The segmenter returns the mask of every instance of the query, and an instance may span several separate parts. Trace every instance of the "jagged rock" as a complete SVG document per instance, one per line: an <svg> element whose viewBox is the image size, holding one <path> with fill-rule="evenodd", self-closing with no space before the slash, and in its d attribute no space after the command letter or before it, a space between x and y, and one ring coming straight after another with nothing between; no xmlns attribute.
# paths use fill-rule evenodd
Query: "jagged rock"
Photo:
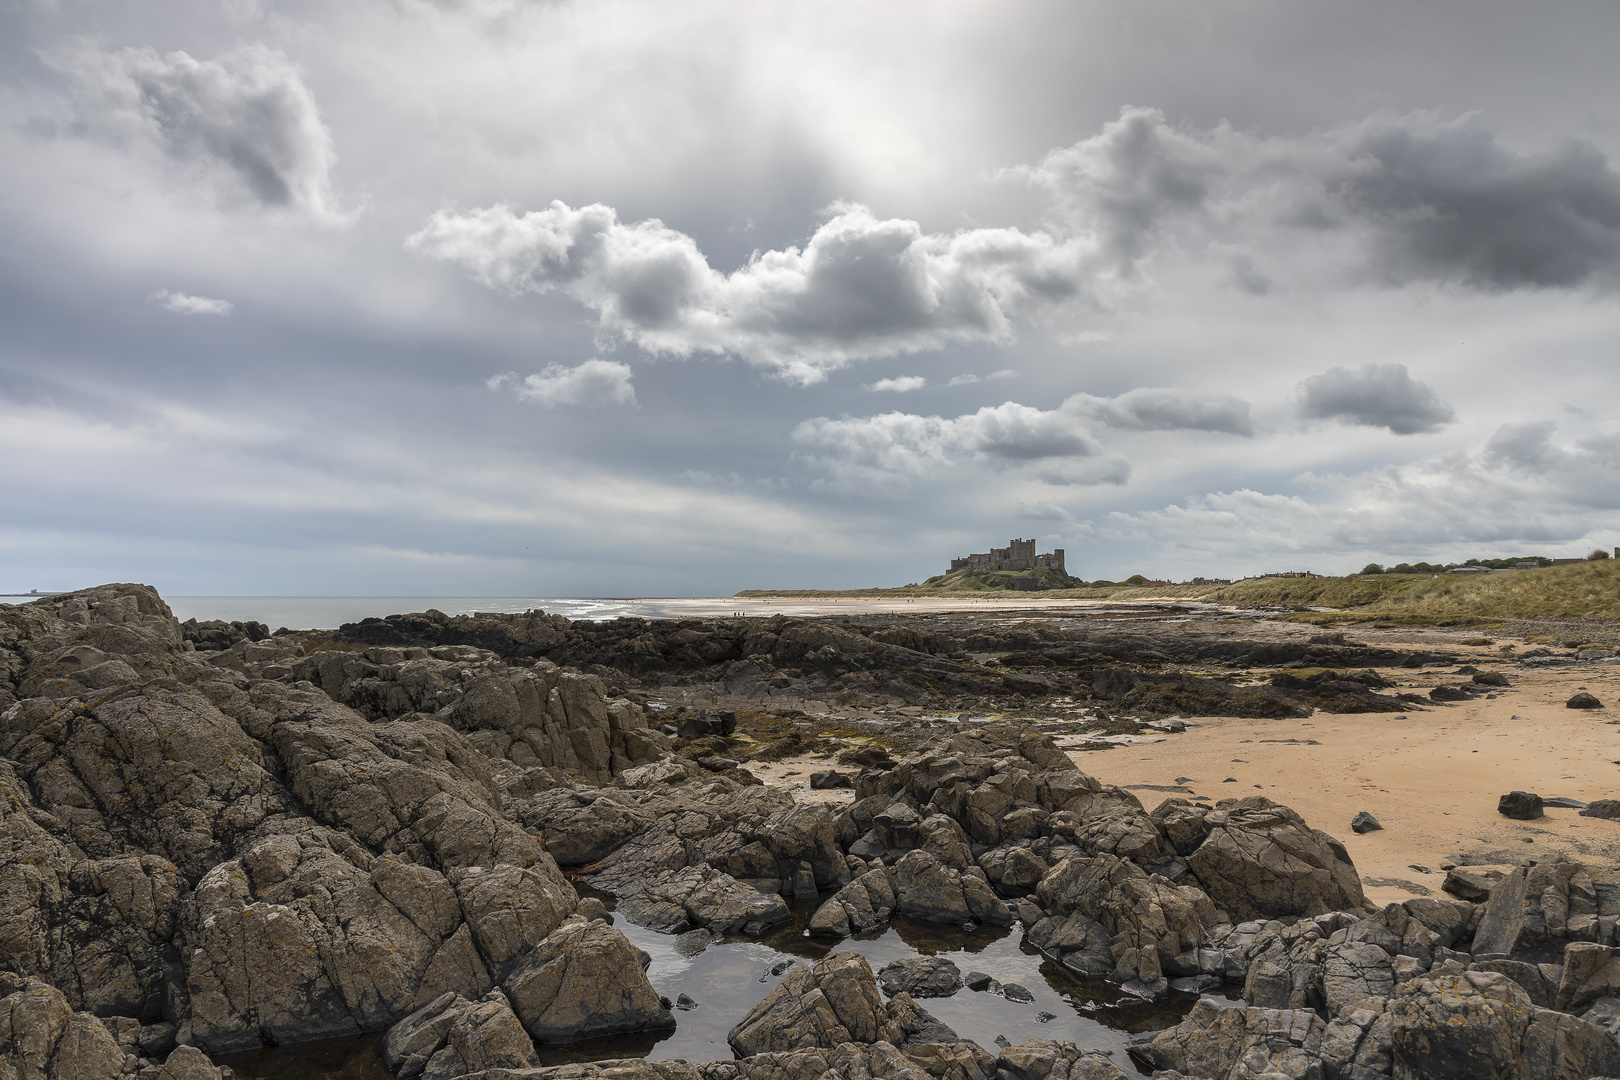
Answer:
<svg viewBox="0 0 1620 1080"><path fill-rule="evenodd" d="M895 864L891 876L895 891L898 911L902 914L930 921L963 924L975 920L986 925L1012 925L1013 917L976 867L960 873L926 851L915 850L908 853Z"/></svg>
<svg viewBox="0 0 1620 1080"><path fill-rule="evenodd" d="M576 916L569 919L531 951L519 958L503 984L514 1010L538 1045L556 1045L604 1035L674 1029L675 1021L652 988L636 959L636 951L621 932L600 921L589 922Z"/></svg>
<svg viewBox="0 0 1620 1080"><path fill-rule="evenodd" d="M1297 917L1360 907L1364 899L1358 874L1344 846L1324 832L1310 829L1298 814L1259 795L1237 800L1223 800L1204 818L1209 834L1187 858L1187 865L1214 904L1236 919Z"/></svg>
<svg viewBox="0 0 1620 1080"><path fill-rule="evenodd" d="M1543 801L1539 795L1515 790L1500 797L1498 805L1498 813L1513 819L1528 820L1543 817Z"/></svg>
<svg viewBox="0 0 1620 1080"><path fill-rule="evenodd" d="M1382 830L1383 826L1373 815L1365 811L1361 811L1356 814L1351 823L1351 830L1358 834L1364 834L1368 832Z"/></svg>
<svg viewBox="0 0 1620 1080"><path fill-rule="evenodd" d="M1392 1022L1386 998L1369 998L1344 1005L1326 1026L1319 1048L1324 1074L1334 1080L1376 1080L1390 1075L1392 1064Z"/></svg>
<svg viewBox="0 0 1620 1080"><path fill-rule="evenodd" d="M977 864L983 871L998 895L1005 897L1018 897L1030 893L1050 868L1050 864L1026 841L1018 841L990 849L978 857Z"/></svg>
<svg viewBox="0 0 1620 1080"><path fill-rule="evenodd" d="M574 792L559 791L544 810L532 805L525 808L526 823L543 824L543 833L548 851L560 866L578 866L599 860L648 827L652 822L651 816L607 797L599 797L583 805L576 805Z"/></svg>
<svg viewBox="0 0 1620 1080"><path fill-rule="evenodd" d="M1116 966L1108 929L1079 910L1061 918L1043 917L1028 928L1028 937L1031 944L1078 974L1090 976L1105 976L1113 972Z"/></svg>
<svg viewBox="0 0 1620 1080"><path fill-rule="evenodd" d="M1504 1080L1537 1080L1544 1077L1614 1076L1620 1073L1620 1049L1601 1027L1570 1015L1536 1007L1521 988L1501 973L1468 970L1455 975L1422 977L1400 984L1391 1000L1392 1046L1397 1072L1443 1080L1451 1078L1500 1078Z"/></svg>
<svg viewBox="0 0 1620 1080"><path fill-rule="evenodd" d="M1554 1001L1549 1005L1565 1012L1578 1013L1599 999L1620 996L1620 958L1615 957L1613 947L1592 942L1569 942L1565 949Z"/></svg>
<svg viewBox="0 0 1620 1080"><path fill-rule="evenodd" d="M735 1052L744 1057L765 1052L835 1047L844 1042L871 1043L885 1041L902 1047L911 1041L955 1041L955 1035L914 1004L908 993L898 994L885 1006L868 962L857 953L837 951L811 965L798 965L732 1029L727 1039Z"/></svg>
<svg viewBox="0 0 1620 1080"><path fill-rule="evenodd" d="M1518 867L1496 885L1482 913L1474 936L1473 951L1477 957L1486 955L1535 963L1562 963L1565 944L1571 940L1595 940L1602 917L1620 915L1613 905L1619 900L1611 886L1600 892L1587 868L1560 855L1551 861Z"/></svg>
<svg viewBox="0 0 1620 1080"><path fill-rule="evenodd" d="M706 927L721 934L745 929L755 933L790 920L791 914L780 896L764 894L705 863L655 875L626 887L619 894L617 912L634 923L667 933L680 933L695 927Z"/></svg>
<svg viewBox="0 0 1620 1080"><path fill-rule="evenodd" d="M897 903L892 883L880 863L877 869L869 871L842 888L819 907L812 917L808 928L813 933L843 936L876 928L889 920Z"/></svg>
<svg viewBox="0 0 1620 1080"><path fill-rule="evenodd" d="M506 998L497 988L475 1002L453 993L443 994L389 1028L380 1048L384 1064L400 1080L444 1080L481 1073L491 1069L520 1069L540 1066L534 1047Z"/></svg>
<svg viewBox="0 0 1620 1080"><path fill-rule="evenodd" d="M1580 816L1601 818L1608 820L1620 820L1620 800L1608 799L1601 799L1590 802L1587 807L1579 811Z"/></svg>
<svg viewBox="0 0 1620 1080"><path fill-rule="evenodd" d="M1203 942L1207 928L1224 921L1203 891L1191 886L1176 886L1161 877L1151 877L1135 864L1106 854L1089 859L1074 857L1063 860L1041 881L1035 893L1041 908L1056 920L1078 914L1104 927L1109 934L1115 967L1112 976L1130 987L1134 984L1150 995L1161 995L1169 990L1163 967L1184 951ZM1071 924L1073 934L1079 934L1084 927Z"/></svg>
<svg viewBox="0 0 1620 1080"><path fill-rule="evenodd" d="M812 771L809 782L811 790L853 789L853 780L849 775L831 770Z"/></svg>
<svg viewBox="0 0 1620 1080"><path fill-rule="evenodd" d="M1462 867L1456 867L1448 871L1442 889L1466 901L1481 903L1489 900L1500 877L1477 873Z"/></svg>
<svg viewBox="0 0 1620 1080"><path fill-rule="evenodd" d="M0 971L0 1075L27 1080L111 1080L123 1074L126 1055L100 1020L88 1013L73 1011L62 992L38 979Z"/></svg>
<svg viewBox="0 0 1620 1080"><path fill-rule="evenodd" d="M938 1043L911 1043L904 1051L906 1057L934 1080L993 1080L997 1075L997 1059L973 1042L942 1042Z"/></svg>
<svg viewBox="0 0 1620 1080"><path fill-rule="evenodd" d="M890 962L877 972L877 979L884 993L891 996L904 992L916 998L948 997L954 995L964 984L959 968L949 958L920 956Z"/></svg>
<svg viewBox="0 0 1620 1080"><path fill-rule="evenodd" d="M1217 1078L1252 1077L1278 1073L1296 1079L1319 1075L1322 1044L1327 1026L1318 1014L1308 1009L1222 1008L1207 999L1200 999L1181 1023L1158 1034L1149 1042L1133 1047L1131 1054L1156 1069L1173 1069L1188 1076Z"/></svg>

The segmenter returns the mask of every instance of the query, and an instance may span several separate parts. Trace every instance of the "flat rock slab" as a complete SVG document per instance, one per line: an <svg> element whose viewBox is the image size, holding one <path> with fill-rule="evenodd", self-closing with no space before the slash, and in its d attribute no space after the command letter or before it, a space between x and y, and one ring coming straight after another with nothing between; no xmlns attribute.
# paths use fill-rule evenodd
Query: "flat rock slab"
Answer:
<svg viewBox="0 0 1620 1080"><path fill-rule="evenodd" d="M950 997L965 985L960 970L954 962L944 957L914 957L895 961L881 968L877 974L879 984L886 995L892 996L904 992L916 998Z"/></svg>

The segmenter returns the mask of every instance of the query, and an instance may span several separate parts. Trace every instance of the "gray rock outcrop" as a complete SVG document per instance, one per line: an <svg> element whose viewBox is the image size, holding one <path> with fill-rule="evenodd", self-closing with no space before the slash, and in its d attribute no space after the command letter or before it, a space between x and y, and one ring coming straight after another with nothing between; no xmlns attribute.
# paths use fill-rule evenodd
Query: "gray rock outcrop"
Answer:
<svg viewBox="0 0 1620 1080"><path fill-rule="evenodd" d="M637 960L637 951L622 933L602 921L589 921L577 916L566 921L546 939L518 960L503 984L515 1012L537 1045L557 1045L600 1036L674 1029L675 1021L652 987Z"/></svg>
<svg viewBox="0 0 1620 1080"><path fill-rule="evenodd" d="M731 1048L741 1056L818 1048L829 1049L848 1042L867 1043L886 1042L903 1048L912 1041L925 1042L956 1041L956 1035L920 1008L904 992L884 1003L869 963L856 952L835 952L814 964L797 966L729 1032Z"/></svg>

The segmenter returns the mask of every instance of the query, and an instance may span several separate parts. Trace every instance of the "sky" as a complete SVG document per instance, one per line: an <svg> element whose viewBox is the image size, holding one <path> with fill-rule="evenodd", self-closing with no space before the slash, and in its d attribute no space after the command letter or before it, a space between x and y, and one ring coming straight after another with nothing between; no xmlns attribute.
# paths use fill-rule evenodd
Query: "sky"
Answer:
<svg viewBox="0 0 1620 1080"><path fill-rule="evenodd" d="M1608 0L1526 3L1371 0L728 2L14 0L0 7L0 592L140 580L174 595L725 595L740 589L897 586L945 571L950 558L1031 536L1083 579L1213 577L1526 554L1574 557L1620 539L1620 7Z"/></svg>

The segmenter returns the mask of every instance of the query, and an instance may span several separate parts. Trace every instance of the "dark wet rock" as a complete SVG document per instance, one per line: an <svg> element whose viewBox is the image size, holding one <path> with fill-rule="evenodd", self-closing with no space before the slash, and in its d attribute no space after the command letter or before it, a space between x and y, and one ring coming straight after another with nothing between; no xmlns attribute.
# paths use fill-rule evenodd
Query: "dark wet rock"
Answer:
<svg viewBox="0 0 1620 1080"><path fill-rule="evenodd" d="M902 1047L911 1042L957 1041L954 1033L916 1006L909 995L902 992L885 1004L867 960L853 952L835 952L815 963L796 967L729 1032L730 1047L742 1057L764 1052L836 1047L845 1042L875 1043L881 1041Z"/></svg>
<svg viewBox="0 0 1620 1080"><path fill-rule="evenodd" d="M1382 830L1383 827L1376 817L1365 811L1360 811L1353 819L1351 823L1351 830L1358 834L1364 834L1368 832Z"/></svg>
<svg viewBox="0 0 1620 1080"><path fill-rule="evenodd" d="M1583 710L1602 708L1602 702L1589 692L1582 691L1575 694L1565 703L1567 708Z"/></svg>
<svg viewBox="0 0 1620 1080"><path fill-rule="evenodd" d="M1324 832L1311 829L1297 813L1260 795L1241 799L1223 800L1203 818L1209 834L1187 858L1188 867L1215 905L1237 919L1298 917L1361 907L1363 897L1359 876L1342 844Z"/></svg>
<svg viewBox="0 0 1620 1080"><path fill-rule="evenodd" d="M1428 696L1431 700L1441 702L1452 702L1469 700L1470 695L1464 688L1446 685L1440 685L1431 689Z"/></svg>
<svg viewBox="0 0 1620 1080"><path fill-rule="evenodd" d="M1620 821L1620 800L1610 799L1593 800L1586 808L1580 811L1580 816L1591 817Z"/></svg>
<svg viewBox="0 0 1620 1080"><path fill-rule="evenodd" d="M562 1044L600 1036L672 1029L676 1023L665 1009L636 961L635 950L621 932L601 922L588 922L575 916L567 921L531 951L520 957L503 984L514 1010L538 1046Z"/></svg>
<svg viewBox="0 0 1620 1080"><path fill-rule="evenodd" d="M1002 996L1008 1000L1020 1003L1032 1003L1035 999L1033 993L1019 983L1014 982L1002 983L1001 990Z"/></svg>
<svg viewBox="0 0 1620 1080"><path fill-rule="evenodd" d="M983 991L996 981L988 974L974 970L966 973L963 977L963 984L967 989L977 992Z"/></svg>
<svg viewBox="0 0 1620 1080"><path fill-rule="evenodd" d="M1055 958L1067 968L1083 976L1105 976L1112 973L1116 966L1111 944L1111 935L1106 927L1077 910L1062 918L1043 917L1028 927L1028 941L1044 953Z"/></svg>
<svg viewBox="0 0 1620 1080"><path fill-rule="evenodd" d="M850 789L854 787L853 779L850 775L831 770L822 770L811 773L809 784L812 790Z"/></svg>
<svg viewBox="0 0 1620 1080"><path fill-rule="evenodd" d="M965 983L955 963L946 958L920 956L893 961L877 971L877 979L884 993L892 997L903 992L908 993L914 998L948 997L954 995Z"/></svg>
<svg viewBox="0 0 1620 1080"><path fill-rule="evenodd" d="M876 928L889 920L897 904L894 889L887 872L881 866L868 872L841 889L819 907L812 917L809 928L812 933L842 936Z"/></svg>
<svg viewBox="0 0 1620 1080"><path fill-rule="evenodd" d="M1499 877L1472 871L1462 866L1448 871L1441 888L1463 900L1481 903L1489 900Z"/></svg>
<svg viewBox="0 0 1620 1080"><path fill-rule="evenodd" d="M1543 801L1538 794L1515 790L1500 797L1498 805L1498 814L1518 820L1532 820L1543 816Z"/></svg>
<svg viewBox="0 0 1620 1080"><path fill-rule="evenodd" d="M1505 673L1494 671L1481 671L1474 674L1471 681L1476 684L1497 687L1510 685Z"/></svg>
<svg viewBox="0 0 1620 1080"><path fill-rule="evenodd" d="M699 1003L683 992L677 995L674 1004L674 1008L681 1011L689 1011L699 1007Z"/></svg>
<svg viewBox="0 0 1620 1080"><path fill-rule="evenodd" d="M454 993L445 993L390 1027L380 1048L384 1064L400 1080L410 1080L425 1075L433 1080L466 1076L490 1069L535 1067L540 1064L532 1043L504 995L497 989L474 1002Z"/></svg>

